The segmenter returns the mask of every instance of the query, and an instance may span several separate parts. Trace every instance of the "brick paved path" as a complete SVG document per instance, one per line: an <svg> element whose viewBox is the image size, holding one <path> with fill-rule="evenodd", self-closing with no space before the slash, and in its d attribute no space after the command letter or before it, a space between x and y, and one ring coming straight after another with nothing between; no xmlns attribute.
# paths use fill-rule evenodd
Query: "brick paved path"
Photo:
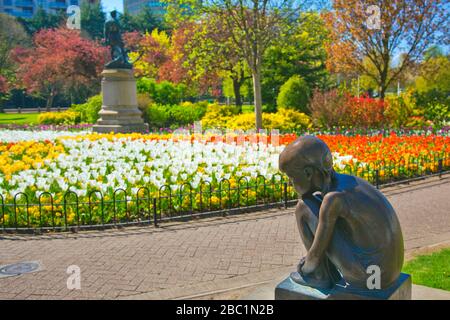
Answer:
<svg viewBox="0 0 450 320"><path fill-rule="evenodd" d="M190 297L214 291L219 292L273 280L275 275L286 274L293 268L304 252L294 221L293 210L274 209L270 211L181 223L166 224L159 228L127 228L123 230L114 230L38 236L22 236L0 235L0 265L25 261L41 261L42 271L16 277L0 278L0 299L20 299L139 298L157 299ZM432 178L406 186L398 186L383 190L399 214L405 239L407 254L418 248L440 243L450 242L450 175L442 179ZM66 284L68 276L66 270L69 265L78 265L81 269L81 290L68 290Z"/></svg>

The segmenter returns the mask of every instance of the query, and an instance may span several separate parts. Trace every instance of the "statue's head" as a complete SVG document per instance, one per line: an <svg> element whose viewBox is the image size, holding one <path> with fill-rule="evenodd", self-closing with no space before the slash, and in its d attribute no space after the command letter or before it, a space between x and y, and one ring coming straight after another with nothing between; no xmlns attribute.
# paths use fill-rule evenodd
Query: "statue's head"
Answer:
<svg viewBox="0 0 450 320"><path fill-rule="evenodd" d="M302 136L297 139L286 147L279 156L279 169L289 177L299 195L321 191L323 194L327 192L334 174L332 155L329 148L323 141L316 137L312 136Z"/></svg>
<svg viewBox="0 0 450 320"><path fill-rule="evenodd" d="M114 10L110 12L111 17L114 19L117 17L117 12L118 14L117 10Z"/></svg>

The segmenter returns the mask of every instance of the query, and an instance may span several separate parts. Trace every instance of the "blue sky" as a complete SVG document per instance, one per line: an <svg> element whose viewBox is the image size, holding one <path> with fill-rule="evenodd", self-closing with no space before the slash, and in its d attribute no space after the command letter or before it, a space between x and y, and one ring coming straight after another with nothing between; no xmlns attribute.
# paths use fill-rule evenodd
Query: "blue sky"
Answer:
<svg viewBox="0 0 450 320"><path fill-rule="evenodd" d="M123 0L102 0L101 2L105 11L108 12L109 12L115 9L120 12L123 12Z"/></svg>
<svg viewBox="0 0 450 320"><path fill-rule="evenodd" d="M101 2L105 11L105 12L109 12L115 9L119 11L119 12L123 12L123 0L101 0ZM449 53L450 51L450 46L446 46L444 45L440 47L442 47L445 53ZM442 8L447 11L450 11L450 5L446 5Z"/></svg>

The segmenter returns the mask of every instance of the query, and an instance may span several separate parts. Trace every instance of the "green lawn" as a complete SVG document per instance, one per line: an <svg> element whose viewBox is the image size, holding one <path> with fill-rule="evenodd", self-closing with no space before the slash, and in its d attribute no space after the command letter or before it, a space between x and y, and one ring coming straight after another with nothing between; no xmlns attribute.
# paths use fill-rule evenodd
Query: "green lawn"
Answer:
<svg viewBox="0 0 450 320"><path fill-rule="evenodd" d="M0 124L33 124L37 123L37 120L39 113L30 113L12 114L0 113Z"/></svg>
<svg viewBox="0 0 450 320"><path fill-rule="evenodd" d="M405 264L403 268L403 272L411 274L412 276L413 283L426 286L450 291L450 248L448 248L432 254L428 255L419 256Z"/></svg>

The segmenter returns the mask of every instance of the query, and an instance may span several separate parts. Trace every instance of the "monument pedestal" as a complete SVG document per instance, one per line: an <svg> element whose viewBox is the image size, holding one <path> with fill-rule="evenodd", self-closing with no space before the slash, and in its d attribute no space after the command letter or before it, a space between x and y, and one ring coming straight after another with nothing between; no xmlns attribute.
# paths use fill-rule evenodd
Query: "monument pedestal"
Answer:
<svg viewBox="0 0 450 320"><path fill-rule="evenodd" d="M117 133L144 132L148 130L148 124L144 123L142 116L142 112L138 109L137 102L136 82L131 69L105 69L102 73L102 94L103 100L102 107L99 113L100 118L93 127L93 132L104 133L108 133L112 132Z"/></svg>
<svg viewBox="0 0 450 320"><path fill-rule="evenodd" d="M345 287L341 284L337 284L333 289L318 289L298 284L289 277L287 278L278 285L275 290L275 300L411 300L411 289L412 285L410 275L401 273L396 282L389 288L382 290L372 289L374 290L364 290L352 289L348 287Z"/></svg>

